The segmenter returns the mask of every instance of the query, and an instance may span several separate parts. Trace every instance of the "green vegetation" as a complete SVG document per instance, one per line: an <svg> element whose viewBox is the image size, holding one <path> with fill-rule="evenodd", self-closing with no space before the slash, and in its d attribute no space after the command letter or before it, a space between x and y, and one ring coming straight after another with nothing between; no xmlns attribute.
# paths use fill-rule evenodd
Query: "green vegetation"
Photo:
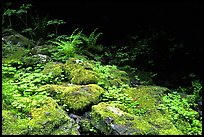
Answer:
<svg viewBox="0 0 204 137"><path fill-rule="evenodd" d="M151 46L151 42L157 39L159 34L155 34L149 38L144 38L137 36L132 36L126 45L119 47L115 45L107 47L97 43L99 38L102 34L101 32L95 33L99 28L95 28L87 37L79 28L75 29L71 35L60 35L59 26L66 23L62 20L55 19L49 20L45 17L42 21L39 17L34 28L28 17L28 11L32 5L31 4L23 5L16 9L10 8L5 6L2 16L2 35L2 54L2 135L79 135L81 131L87 134L126 135L202 135L202 118L198 112L194 110L198 105L197 101L202 101L202 82L195 78L191 81L192 83L191 87L180 87L176 89L170 89L156 85L152 79L158 74L151 71L147 71L136 66L131 66L130 63L140 61L142 57L146 57L142 61L148 64L150 68L155 65L155 61L151 57L155 52ZM67 114L74 113L80 115L84 113L89 110L91 119L87 118L81 118L79 122L70 118ZM49 26L54 27L54 32L46 32L46 37L42 37L44 42L39 42L41 35L38 35L40 30L45 31ZM113 59L104 63L101 61L107 57L112 57ZM174 52L179 49L170 48L169 52ZM23 25L13 23L20 20ZM37 52L33 52L35 47ZM47 57L50 59L43 59Z"/></svg>

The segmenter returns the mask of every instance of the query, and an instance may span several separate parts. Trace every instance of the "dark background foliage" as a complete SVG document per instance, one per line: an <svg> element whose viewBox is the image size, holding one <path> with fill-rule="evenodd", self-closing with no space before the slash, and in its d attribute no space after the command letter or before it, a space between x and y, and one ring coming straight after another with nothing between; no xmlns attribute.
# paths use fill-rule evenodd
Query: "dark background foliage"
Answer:
<svg viewBox="0 0 204 137"><path fill-rule="evenodd" d="M160 39L152 41L152 48L156 51L152 57L155 65L149 68L152 71L159 73L158 79L160 79L160 83L170 79L172 80L180 78L194 72L199 79L203 79L202 74L203 67L202 66L202 48L203 40L202 42L203 30L203 6L201 2L197 0L185 1L132 1L127 0L117 1L89 1L85 0L77 1L58 1L22 0L16 0L14 6L18 7L24 3L31 3L32 5L30 15L40 14L42 16L47 16L48 14L49 19L62 19L68 23L59 27L59 32L62 34L71 34L75 28L82 28L86 34L90 34L96 27L104 34L99 40L99 42L108 47L114 44L123 46L127 41L127 37L130 35L139 35L145 38L151 37L155 33L162 31L168 34L160 37ZM173 37L178 45L183 44L184 46L175 53L169 53L168 50L172 45L166 41L167 39ZM144 67L147 67L141 57L139 64ZM182 81L175 81L175 85L178 82L184 82Z"/></svg>

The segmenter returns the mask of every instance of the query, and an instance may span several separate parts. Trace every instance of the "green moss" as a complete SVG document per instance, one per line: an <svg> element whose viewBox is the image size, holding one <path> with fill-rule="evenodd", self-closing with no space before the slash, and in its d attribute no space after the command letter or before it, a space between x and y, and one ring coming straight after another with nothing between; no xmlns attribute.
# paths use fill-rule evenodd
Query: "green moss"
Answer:
<svg viewBox="0 0 204 137"><path fill-rule="evenodd" d="M90 120L86 119L81 119L79 125L80 123L80 131L84 134L89 134L87 135L93 134L97 134L97 131L94 127L90 122Z"/></svg>
<svg viewBox="0 0 204 137"><path fill-rule="evenodd" d="M122 91L125 93L131 96L133 99L138 101L139 105L138 107L134 109L130 109L126 110L127 112L135 114L134 113L137 108L138 111L145 110L145 112L141 117L142 119L146 119L145 120L156 128L157 128L159 133L157 134L163 135L170 134L175 135L179 135L183 133L175 127L172 122L169 121L167 117L168 117L168 114L157 109L157 107L161 101L161 99L165 92L169 90L168 89L164 87L154 86L139 86L136 88L130 88L126 90Z"/></svg>
<svg viewBox="0 0 204 137"><path fill-rule="evenodd" d="M80 134L77 129L78 127L78 125L73 123L75 122L71 119L70 120L72 121L69 121L64 124L58 128L54 130L51 134L52 135L80 135Z"/></svg>
<svg viewBox="0 0 204 137"><path fill-rule="evenodd" d="M130 83L130 81L128 75L125 71L122 71L118 69L111 69L110 72L109 83L110 81L110 86L120 86L124 84L125 84L129 85Z"/></svg>
<svg viewBox="0 0 204 137"><path fill-rule="evenodd" d="M46 103L42 106L38 108L32 108L31 112L30 112L29 116L31 117L22 119L16 112L8 110L3 110L3 114L2 121L3 119L2 126L3 124L2 133L4 135L50 135L57 134L66 135L71 134L69 135L74 135L78 134L77 126L68 116L65 111L61 109L56 102L56 101L49 97L45 100Z"/></svg>
<svg viewBox="0 0 204 137"><path fill-rule="evenodd" d="M109 104L102 102L97 105L92 106L92 109L91 114L92 118L91 122L96 128L102 132L107 135L113 134L128 135L138 135L153 134L157 134L157 132L153 126L152 126L147 122L139 117L125 112L116 107L112 104ZM107 121L109 119L110 122L108 124ZM110 121L110 118L111 119L113 120Z"/></svg>
<svg viewBox="0 0 204 137"><path fill-rule="evenodd" d="M71 78L71 83L81 85L92 84L96 84L98 82L98 78L96 73L90 70L82 69L75 69L77 70L73 70L71 73L72 79Z"/></svg>
<svg viewBox="0 0 204 137"><path fill-rule="evenodd" d="M87 84L96 84L98 81L98 76L96 72L92 71L92 64L87 62L88 61L84 61L73 58L71 58L64 64L64 68L63 66L66 75L70 81L74 84L84 85Z"/></svg>
<svg viewBox="0 0 204 137"><path fill-rule="evenodd" d="M59 104L65 106L66 106L67 109L71 109L75 111L84 109L89 105L98 103L101 100L99 99L100 95L105 91L99 86L94 84L90 84L88 85L73 85L69 86L55 85L48 85L41 87L43 88L49 92L51 96L52 96L56 99L59 100Z"/></svg>
<svg viewBox="0 0 204 137"><path fill-rule="evenodd" d="M53 133L55 128L56 129L57 129L62 125L66 123L69 124L71 124L71 120L70 119L67 115L66 112L61 109L56 102L56 101L49 97L48 96L47 102L46 104L39 108L36 108L31 111L32 118L29 122L29 134L34 135L48 135ZM69 134L73 131L69 130L68 131L60 132L65 134ZM68 122L70 123L67 123Z"/></svg>
<svg viewBox="0 0 204 137"><path fill-rule="evenodd" d="M57 64L53 62L50 62L46 64L42 72L42 73L46 75L50 74L54 77L60 77L63 71L62 68L62 64Z"/></svg>
<svg viewBox="0 0 204 137"><path fill-rule="evenodd" d="M168 91L168 89L164 87L154 86L139 86L135 88L127 88L129 89L122 91L125 93L129 95L135 100L137 100L140 105L139 106L139 107L144 108L148 110L150 110L155 109L159 102L160 102L161 98L166 91Z"/></svg>
<svg viewBox="0 0 204 137"><path fill-rule="evenodd" d="M9 110L2 110L2 135L23 135L28 134L28 125L29 119L22 119L17 115L13 113Z"/></svg>

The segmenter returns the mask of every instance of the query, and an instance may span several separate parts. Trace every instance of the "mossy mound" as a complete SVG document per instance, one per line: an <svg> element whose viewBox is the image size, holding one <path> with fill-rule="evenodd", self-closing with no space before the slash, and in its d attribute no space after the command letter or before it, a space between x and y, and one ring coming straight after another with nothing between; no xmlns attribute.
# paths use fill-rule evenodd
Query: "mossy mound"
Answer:
<svg viewBox="0 0 204 137"><path fill-rule="evenodd" d="M61 109L56 102L56 101L49 97L47 97L46 102L44 105L38 108L33 108L30 113L30 117L22 119L20 117L8 110L3 110L3 121L2 123L3 127L2 134L5 135L54 135L58 134L65 135L69 134L71 135L75 135L79 134L77 129L77 125L73 123L73 122L68 116L65 111ZM60 127L64 126L67 128L62 128Z"/></svg>
<svg viewBox="0 0 204 137"><path fill-rule="evenodd" d="M99 86L95 84L89 84L87 85L72 85L68 86L58 85L48 85L42 86L46 91L50 93L51 96L57 100L59 100L59 104L65 106L65 108L70 109L74 111L82 110L86 109L86 107L92 104L97 104L100 100L100 96L104 91L104 89Z"/></svg>
<svg viewBox="0 0 204 137"><path fill-rule="evenodd" d="M92 70L92 64L86 61L79 60L74 58L69 58L64 65L64 69L66 77L69 79L72 84L84 85L89 84L96 84L98 81L98 77L97 73Z"/></svg>
<svg viewBox="0 0 204 137"><path fill-rule="evenodd" d="M52 78L61 77L63 70L62 66L63 68L63 64L61 63L52 62L48 62L45 66L43 70L42 71L43 74L47 75L51 75L54 77Z"/></svg>
<svg viewBox="0 0 204 137"><path fill-rule="evenodd" d="M108 104L104 102L102 102L97 105L92 106L91 117L91 123L92 125L103 133L107 135L152 135L150 134L154 135L158 134L154 127L144 120L142 119L138 116L127 113L116 107L112 104Z"/></svg>
<svg viewBox="0 0 204 137"><path fill-rule="evenodd" d="M168 120L167 116L168 114L164 112L157 109L157 106L160 104L162 96L163 96L165 92L169 91L169 89L164 87L156 86L139 86L135 88L129 88L123 91L125 93L132 97L135 100L140 104L134 109L132 109L124 110L131 114L138 113L142 112L141 118L146 120L146 121L152 125L158 130L158 134L161 135L179 135L183 133L175 127L170 120Z"/></svg>
<svg viewBox="0 0 204 137"><path fill-rule="evenodd" d="M109 82L109 86L120 86L124 84L125 84L129 85L130 83L129 77L127 73L124 71L117 69L112 69L109 71L110 75L110 76L108 80Z"/></svg>
<svg viewBox="0 0 204 137"><path fill-rule="evenodd" d="M28 124L30 120L28 119L21 119L20 116L17 115L13 112L9 110L2 110L2 135L24 135L28 134L29 130L28 132Z"/></svg>

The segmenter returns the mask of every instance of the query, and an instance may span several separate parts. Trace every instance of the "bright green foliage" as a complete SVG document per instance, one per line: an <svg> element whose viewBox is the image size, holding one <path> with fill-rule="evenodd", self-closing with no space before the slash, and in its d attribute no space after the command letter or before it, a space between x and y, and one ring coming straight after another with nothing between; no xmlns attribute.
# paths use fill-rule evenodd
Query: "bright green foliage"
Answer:
<svg viewBox="0 0 204 137"><path fill-rule="evenodd" d="M107 89L108 87L113 86L118 86L116 87L123 85L129 85L130 81L128 75L125 71L122 71L118 69L117 68L115 65L106 65L104 66L99 63L101 62L96 62L93 68L94 71L99 75L99 79L98 84L99 85Z"/></svg>
<svg viewBox="0 0 204 137"><path fill-rule="evenodd" d="M136 107L136 106L140 104L136 101L133 101L133 98L127 94L122 92L122 90L126 89L128 87L127 85L123 85L121 88L117 88L116 86L109 87L107 92L105 92L102 96L102 101L108 101L115 102L120 104L124 104L122 105L132 108Z"/></svg>
<svg viewBox="0 0 204 137"><path fill-rule="evenodd" d="M58 61L65 61L67 58L72 57L75 55L75 45L74 45L68 41L64 41L60 40L61 41L55 41L51 43L58 45L50 51L52 51L52 58Z"/></svg>
<svg viewBox="0 0 204 137"><path fill-rule="evenodd" d="M177 128L181 130L184 134L193 135L201 135L202 133L202 122L198 119L199 117L199 113L190 108L192 104L188 104L190 103L185 98L181 98L180 95L177 94L177 92L172 92L174 93L170 93L162 98L163 104L160 104L158 108L167 111L170 115L169 114L169 119L174 123Z"/></svg>
<svg viewBox="0 0 204 137"><path fill-rule="evenodd" d="M5 109L9 108L11 104L14 100L15 97L13 96L16 92L17 90L17 86L14 84L13 84L11 80L7 79L3 79L2 84L2 108Z"/></svg>
<svg viewBox="0 0 204 137"><path fill-rule="evenodd" d="M13 67L9 64L2 64L2 78L9 78L10 76L10 78L14 76L15 75L17 71L15 67Z"/></svg>
<svg viewBox="0 0 204 137"><path fill-rule="evenodd" d="M76 52L76 48L81 44L82 44L81 37L81 32L79 32L76 34L74 33L76 33L78 29L76 29L72 34L72 35L68 37L66 36L62 38L61 37L57 37L57 38L51 41L50 42L56 45L57 45L57 46L51 49L48 49L51 54L53 59L57 61L65 62L69 57L74 57Z"/></svg>

